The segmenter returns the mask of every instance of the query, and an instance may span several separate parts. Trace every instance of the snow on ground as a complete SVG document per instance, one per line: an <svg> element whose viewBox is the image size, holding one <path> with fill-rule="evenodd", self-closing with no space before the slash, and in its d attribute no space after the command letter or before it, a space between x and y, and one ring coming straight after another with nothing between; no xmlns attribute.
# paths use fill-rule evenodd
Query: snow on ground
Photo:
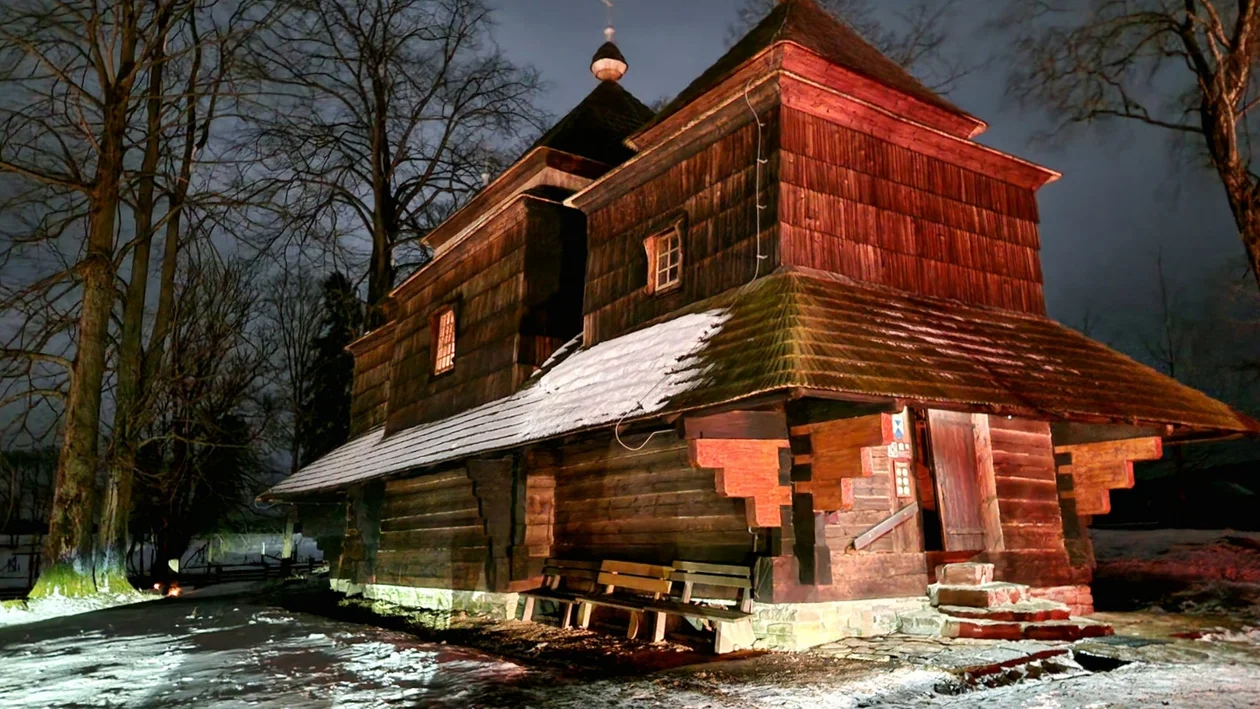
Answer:
<svg viewBox="0 0 1260 709"><path fill-rule="evenodd" d="M1067 678L1022 683L996 689L950 697L938 697L924 704L903 706L923 706L965 709L985 707L1007 709L1053 709L1075 707L1094 709L1135 709L1161 706L1188 709L1253 709L1260 705L1260 669L1249 665L1171 665L1136 663L1105 673L1085 674Z"/></svg>
<svg viewBox="0 0 1260 709"><path fill-rule="evenodd" d="M943 671L886 663L774 655L628 677L580 681L560 671L523 665L471 650L423 642L410 635L295 613L233 596L169 600L0 629L0 708L31 709L58 706L93 707L236 707L287 708L488 707L724 709L728 707L823 709L948 707L956 709L987 707L1046 709L1057 707L1260 707L1260 655L1253 663L1233 664L1212 659L1206 651L1198 663L1136 662L1109 673L1085 674L951 695L940 692L958 683Z"/></svg>
<svg viewBox="0 0 1260 709"><path fill-rule="evenodd" d="M22 603L14 602L0 605L0 627L32 623L55 618L91 612L108 608L153 600L153 596L139 593L125 594L112 594L104 593L82 598L70 598L59 596L52 596Z"/></svg>
<svg viewBox="0 0 1260 709"><path fill-rule="evenodd" d="M1237 532L1229 530L1154 529L1148 530L1118 530L1092 529L1091 536L1097 560L1101 565L1122 562L1156 562L1160 565L1180 565L1186 570L1238 567L1242 574L1260 581L1260 532ZM1250 547L1231 541L1227 538L1254 541L1256 546Z"/></svg>
<svg viewBox="0 0 1260 709"><path fill-rule="evenodd" d="M1095 605L1098 610L1135 610L1148 608L1202 615L1216 615L1255 625L1260 619L1260 533L1223 530L1092 530L1091 534L1098 563L1093 582Z"/></svg>

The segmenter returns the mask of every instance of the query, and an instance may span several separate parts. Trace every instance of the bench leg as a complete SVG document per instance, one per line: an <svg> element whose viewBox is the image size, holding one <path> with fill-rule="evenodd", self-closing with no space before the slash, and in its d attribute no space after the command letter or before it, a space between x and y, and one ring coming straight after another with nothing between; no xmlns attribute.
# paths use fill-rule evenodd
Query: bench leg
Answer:
<svg viewBox="0 0 1260 709"><path fill-rule="evenodd" d="M526 622L532 621L532 615L533 617L535 598L528 596L525 599L524 607L522 615L522 620Z"/></svg>
<svg viewBox="0 0 1260 709"><path fill-rule="evenodd" d="M661 612L655 612L653 626L651 643L659 643L663 641L665 636L666 614Z"/></svg>
<svg viewBox="0 0 1260 709"><path fill-rule="evenodd" d="M592 607L590 604L583 603L579 603L578 606L577 620L578 626L582 629L588 629L589 626Z"/></svg>
<svg viewBox="0 0 1260 709"><path fill-rule="evenodd" d="M565 629L570 628L573 608L573 603L563 603L564 609L561 621L561 628Z"/></svg>
<svg viewBox="0 0 1260 709"><path fill-rule="evenodd" d="M630 611L630 619L626 638L633 639L637 636L640 624L642 614L637 611Z"/></svg>
<svg viewBox="0 0 1260 709"><path fill-rule="evenodd" d="M715 644L714 648L715 654L725 654L733 651L733 644L729 635L727 622L715 622Z"/></svg>
<svg viewBox="0 0 1260 709"><path fill-rule="evenodd" d="M724 654L740 649L745 649L753 646L755 639L750 619L735 621L715 621L715 654Z"/></svg>

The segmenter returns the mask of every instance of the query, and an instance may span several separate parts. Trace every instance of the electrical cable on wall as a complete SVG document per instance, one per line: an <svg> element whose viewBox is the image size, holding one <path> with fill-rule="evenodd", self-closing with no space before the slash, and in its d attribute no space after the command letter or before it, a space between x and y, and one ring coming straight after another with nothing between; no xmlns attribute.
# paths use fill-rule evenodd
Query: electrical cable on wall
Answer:
<svg viewBox="0 0 1260 709"><path fill-rule="evenodd" d="M757 143L755 163L755 229L756 255L754 273L752 279L740 289L746 289L759 278L761 261L769 257L762 253L761 228L761 211L768 208L761 203L761 190L762 166L769 161L763 157L763 130L765 125L751 102L750 94L753 81L751 78L746 85L744 95L745 100L757 126ZM614 428L614 439L626 450L634 452L644 449L652 438L665 431L652 432L637 448L628 445L620 438L620 428L628 417L644 408L642 401L649 396L658 387L659 383L636 403L636 407L619 418ZM611 0L602 0L606 5L611 13L612 5Z"/></svg>
<svg viewBox="0 0 1260 709"><path fill-rule="evenodd" d="M757 143L755 169L755 190L754 194L755 206L755 226L756 254L754 275L745 288L752 284L759 277L761 261L769 257L762 254L761 229L761 211L768 208L761 203L761 189L762 165L768 162L763 156L763 130L765 126L750 99L750 93L753 80L751 77L745 86L744 97L747 105L755 120L757 127Z"/></svg>

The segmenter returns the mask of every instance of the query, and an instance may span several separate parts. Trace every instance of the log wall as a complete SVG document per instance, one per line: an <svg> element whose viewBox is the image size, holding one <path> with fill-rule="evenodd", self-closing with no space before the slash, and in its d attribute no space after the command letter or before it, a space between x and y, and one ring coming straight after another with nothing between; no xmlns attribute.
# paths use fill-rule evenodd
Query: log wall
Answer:
<svg viewBox="0 0 1260 709"><path fill-rule="evenodd" d="M753 538L748 530L743 499L722 497L717 491L714 472L689 465L687 442L673 433L657 435L640 451L628 451L606 438L535 453L529 472L530 479L554 480L554 523L551 546L553 555L569 558L611 559L667 564L676 560L749 564Z"/></svg>
<svg viewBox="0 0 1260 709"><path fill-rule="evenodd" d="M996 565L996 576L1001 580L1038 586L1053 586L1073 583L1075 578L1066 552L1050 425L1045 422L990 416L988 420L1002 538L1002 550L987 552L983 557Z"/></svg>
<svg viewBox="0 0 1260 709"><path fill-rule="evenodd" d="M354 357L354 374L351 405L351 437L355 437L384 424L389 398L390 379L394 340L394 324L389 324L351 346Z"/></svg>
<svg viewBox="0 0 1260 709"><path fill-rule="evenodd" d="M782 108L782 145L778 163L781 183L780 219L782 263L838 273L865 282L972 303L1041 314L1045 312L1039 256L1038 215L1034 191L973 172L791 108Z"/></svg>
<svg viewBox="0 0 1260 709"><path fill-rule="evenodd" d="M376 583L462 590L488 590L488 561L491 557L491 545L473 483L464 467L421 477L390 481L386 485L379 548L376 557Z"/></svg>
<svg viewBox="0 0 1260 709"><path fill-rule="evenodd" d="M728 124L714 120L714 129L671 148L670 165L650 179L590 212L588 225L589 255L586 273L585 334L587 345L608 340L662 315L751 280L757 270L756 207L755 195L758 128L745 106L733 107ZM762 158L769 161L761 166L761 253L769 257L761 262L760 274L769 274L777 264L777 231L778 111L761 105ZM686 219L682 238L683 268L681 287L659 294L647 293L648 262L643 243L646 238L669 227L682 216Z"/></svg>
<svg viewBox="0 0 1260 709"><path fill-rule="evenodd" d="M400 290L397 328L392 355L387 422L388 433L442 418L512 394L556 346L581 330L576 305L582 286L572 275L582 270L581 215L553 202L526 196L518 200L456 248L421 271ZM431 318L440 308L453 307L456 317L456 344L454 369L441 375L433 375ZM519 336L525 326L528 338Z"/></svg>

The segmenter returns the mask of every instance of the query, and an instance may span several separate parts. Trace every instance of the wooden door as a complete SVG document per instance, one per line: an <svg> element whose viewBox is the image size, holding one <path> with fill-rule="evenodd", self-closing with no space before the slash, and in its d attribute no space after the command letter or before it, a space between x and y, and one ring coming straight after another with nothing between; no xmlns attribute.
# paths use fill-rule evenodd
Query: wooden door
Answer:
<svg viewBox="0 0 1260 709"><path fill-rule="evenodd" d="M942 529L945 551L981 551L985 549L984 529L973 425L970 414L930 410L928 421L932 459L937 491L937 503Z"/></svg>

